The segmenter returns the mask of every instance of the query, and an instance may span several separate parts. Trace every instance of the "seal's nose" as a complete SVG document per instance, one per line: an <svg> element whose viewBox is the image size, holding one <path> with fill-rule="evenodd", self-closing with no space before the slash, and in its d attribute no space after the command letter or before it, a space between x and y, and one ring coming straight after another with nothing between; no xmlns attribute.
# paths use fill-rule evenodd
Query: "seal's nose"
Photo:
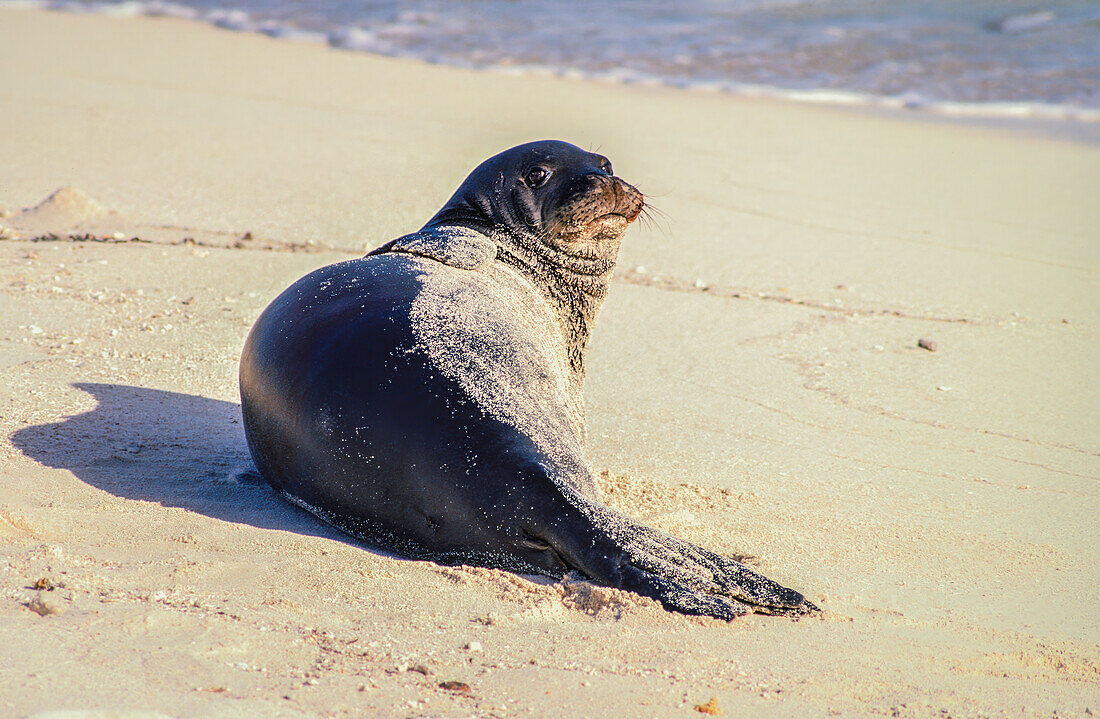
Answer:
<svg viewBox="0 0 1100 719"><path fill-rule="evenodd" d="M644 206L644 195L634 187L617 177L612 177L612 185L614 189L616 200L616 210L630 222L637 218Z"/></svg>

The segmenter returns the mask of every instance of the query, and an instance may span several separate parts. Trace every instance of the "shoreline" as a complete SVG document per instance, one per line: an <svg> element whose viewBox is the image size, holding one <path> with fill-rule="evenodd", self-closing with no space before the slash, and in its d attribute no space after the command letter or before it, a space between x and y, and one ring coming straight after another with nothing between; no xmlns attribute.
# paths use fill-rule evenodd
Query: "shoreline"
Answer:
<svg viewBox="0 0 1100 719"><path fill-rule="evenodd" d="M712 700L727 716L1086 717L1100 710L1100 544L1096 541L1100 327L1099 147L1023 132L768 100L551 78L510 77L222 32L192 21L1 10L0 155L7 165L0 195L0 511L0 715L22 718L46 711L148 710L175 717L285 717L693 717ZM826 613L799 623L756 615L731 623L685 617L618 590L403 559L341 536L250 477L238 406L237 367L245 336L266 304L299 276L421 227L477 163L501 149L546 136L598 149L665 214L657 227L630 227L586 360L587 455L611 504L659 528L729 555L751 556L763 574L803 592Z"/></svg>
<svg viewBox="0 0 1100 719"><path fill-rule="evenodd" d="M463 70L523 78L554 78L641 88L658 88L695 93L727 95L748 100L762 99L794 104L848 109L900 117L912 116L918 121L938 121L1035 133L1070 141L1100 144L1100 108L1035 101L992 101L972 102L919 97L910 93L899 95L879 95L838 88L786 88L735 81L683 80L616 71L599 72L567 67L515 64L481 64L474 62L447 62L406 52L385 53L343 44L341 33L300 30L292 26L267 25L249 21L244 11L208 11L205 16L196 9L164 2L147 6L139 2L93 8L53 4L46 0L10 1L0 4L0 10L31 10L96 15L114 18L142 18L179 20L199 23L222 31L263 36L276 41L317 45L336 50Z"/></svg>

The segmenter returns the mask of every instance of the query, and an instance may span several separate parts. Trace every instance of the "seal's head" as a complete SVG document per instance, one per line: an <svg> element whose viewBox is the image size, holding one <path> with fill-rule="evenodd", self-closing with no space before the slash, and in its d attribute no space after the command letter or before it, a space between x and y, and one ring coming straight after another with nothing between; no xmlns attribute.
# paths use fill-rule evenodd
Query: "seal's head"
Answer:
<svg viewBox="0 0 1100 719"><path fill-rule="evenodd" d="M531 259L582 274L607 274L613 267L623 232L642 210L645 201L639 191L614 175L610 161L605 157L561 141L540 141L517 146L488 159L476 168L426 227L459 224L497 235L502 228L509 230L505 250L517 251Z"/></svg>

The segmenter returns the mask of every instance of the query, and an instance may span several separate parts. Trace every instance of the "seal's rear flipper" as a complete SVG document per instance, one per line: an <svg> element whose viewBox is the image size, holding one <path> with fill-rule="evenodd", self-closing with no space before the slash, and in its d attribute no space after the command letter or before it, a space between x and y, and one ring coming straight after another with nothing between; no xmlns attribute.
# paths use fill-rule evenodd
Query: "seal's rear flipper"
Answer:
<svg viewBox="0 0 1100 719"><path fill-rule="evenodd" d="M690 615L710 616L729 621L750 612L751 608L727 597L696 591L685 585L645 571L631 565L625 565L619 570L619 588L656 599L667 609Z"/></svg>
<svg viewBox="0 0 1100 719"><path fill-rule="evenodd" d="M568 533L544 539L565 564L597 582L653 598L661 602L667 609L687 614L711 616L728 620L752 612L788 616L806 615L820 610L799 593L782 586L735 561L649 527L595 502L572 497L584 518L574 517L577 522L585 524L585 531L579 533L576 526Z"/></svg>

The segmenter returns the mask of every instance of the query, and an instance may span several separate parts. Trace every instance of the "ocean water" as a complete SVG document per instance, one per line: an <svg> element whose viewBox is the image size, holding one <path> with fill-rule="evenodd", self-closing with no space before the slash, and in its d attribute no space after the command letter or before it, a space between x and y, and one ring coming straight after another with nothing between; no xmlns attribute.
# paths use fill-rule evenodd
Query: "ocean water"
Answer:
<svg viewBox="0 0 1100 719"><path fill-rule="evenodd" d="M1100 123L1100 2L1094 0L578 0L147 0L111 2L33 0L30 4L74 11L182 16L207 21L228 29L323 42L337 47L448 64L522 72L591 76L625 82L647 82L743 93L785 96L806 101L880 104L958 115L1041 118Z"/></svg>

